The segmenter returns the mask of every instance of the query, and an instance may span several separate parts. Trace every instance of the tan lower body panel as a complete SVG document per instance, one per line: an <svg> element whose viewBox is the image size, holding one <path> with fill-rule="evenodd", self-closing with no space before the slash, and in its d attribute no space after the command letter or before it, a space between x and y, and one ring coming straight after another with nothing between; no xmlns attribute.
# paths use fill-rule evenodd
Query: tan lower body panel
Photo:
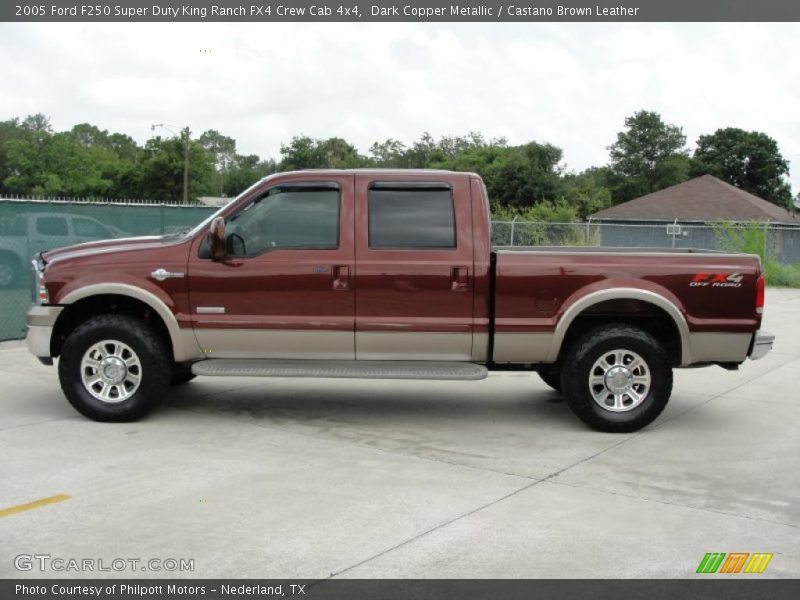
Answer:
<svg viewBox="0 0 800 600"><path fill-rule="evenodd" d="M290 330L262 330L214 329L197 329L195 332L205 358L243 358L326 359L354 360L354 335L352 331Z"/></svg>
<svg viewBox="0 0 800 600"><path fill-rule="evenodd" d="M409 360L472 361L472 333L412 332L368 332L358 331L356 335L356 359L361 360Z"/></svg>
<svg viewBox="0 0 800 600"><path fill-rule="evenodd" d="M712 362L743 362L746 358L752 337L751 333L727 333L708 332L704 333L691 333L689 337L691 363Z"/></svg>
<svg viewBox="0 0 800 600"><path fill-rule="evenodd" d="M494 347L494 361L500 363L530 363L547 362L553 337L553 333L496 333Z"/></svg>

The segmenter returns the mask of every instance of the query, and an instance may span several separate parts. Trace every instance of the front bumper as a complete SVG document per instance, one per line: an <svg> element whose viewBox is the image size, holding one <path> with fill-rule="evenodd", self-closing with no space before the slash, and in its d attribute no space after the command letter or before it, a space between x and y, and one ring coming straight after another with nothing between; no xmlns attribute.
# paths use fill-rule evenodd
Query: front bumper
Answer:
<svg viewBox="0 0 800 600"><path fill-rule="evenodd" d="M51 358L51 339L55 323L63 308L62 306L34 305L29 309L26 319L28 329L26 339L26 343L29 350L34 356L41 358Z"/></svg>
<svg viewBox="0 0 800 600"><path fill-rule="evenodd" d="M757 330L754 335L749 356L751 360L757 360L765 356L772 348L775 337L774 335L763 331Z"/></svg>

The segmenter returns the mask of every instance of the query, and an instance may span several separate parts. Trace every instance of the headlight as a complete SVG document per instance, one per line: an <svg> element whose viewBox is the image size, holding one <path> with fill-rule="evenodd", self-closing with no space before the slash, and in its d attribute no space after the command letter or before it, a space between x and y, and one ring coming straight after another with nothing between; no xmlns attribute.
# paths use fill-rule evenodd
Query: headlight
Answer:
<svg viewBox="0 0 800 600"><path fill-rule="evenodd" d="M49 304L49 295L45 284L44 269L44 265L40 255L37 255L32 261L33 272L32 285L32 299L35 304Z"/></svg>

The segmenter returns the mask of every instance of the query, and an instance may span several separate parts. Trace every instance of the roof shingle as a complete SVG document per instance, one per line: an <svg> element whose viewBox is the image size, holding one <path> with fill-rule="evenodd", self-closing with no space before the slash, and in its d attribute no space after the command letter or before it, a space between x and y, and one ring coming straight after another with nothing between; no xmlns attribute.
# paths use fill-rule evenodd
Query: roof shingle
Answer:
<svg viewBox="0 0 800 600"><path fill-rule="evenodd" d="M800 219L789 211L710 175L705 175L687 181L603 210L591 215L591 219L606 220L629 220L728 221L767 221L800 225Z"/></svg>

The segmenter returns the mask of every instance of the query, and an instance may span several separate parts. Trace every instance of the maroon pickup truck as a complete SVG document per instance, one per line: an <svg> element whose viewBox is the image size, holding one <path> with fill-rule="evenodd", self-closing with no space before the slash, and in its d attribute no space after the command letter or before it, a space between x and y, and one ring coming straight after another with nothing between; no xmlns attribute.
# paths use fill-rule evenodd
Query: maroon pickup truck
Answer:
<svg viewBox="0 0 800 600"><path fill-rule="evenodd" d="M62 391L77 410L96 421L125 421L142 417L172 386L185 383L197 375L417 379L482 379L492 370L536 370L547 384L561 392L576 415L596 430L632 432L655 420L672 394L672 368L717 365L733 370L748 357L758 359L772 348L773 336L760 331L764 299L764 281L757 256L691 250L578 248L491 248L489 202L482 181L476 174L423 170L328 170L284 173L265 178L187 234L95 242L44 252L34 260L34 305L28 313L28 348L47 365L57 356Z"/></svg>

